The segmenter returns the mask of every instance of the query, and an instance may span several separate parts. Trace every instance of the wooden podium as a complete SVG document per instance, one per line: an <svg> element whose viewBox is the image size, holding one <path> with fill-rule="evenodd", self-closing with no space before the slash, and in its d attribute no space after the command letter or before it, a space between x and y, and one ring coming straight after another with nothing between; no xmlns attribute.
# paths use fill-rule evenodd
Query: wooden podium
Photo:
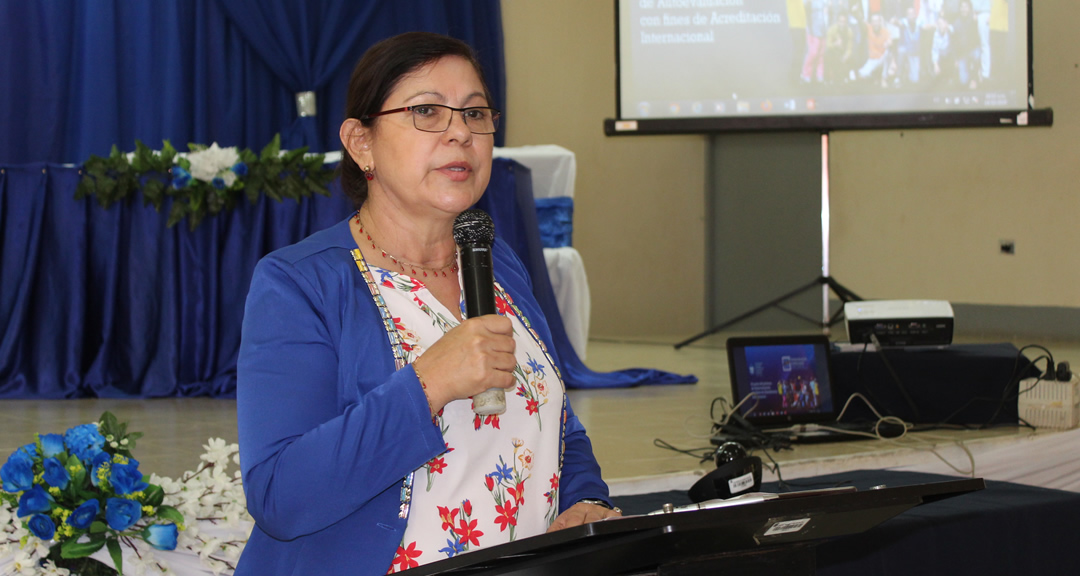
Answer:
<svg viewBox="0 0 1080 576"><path fill-rule="evenodd" d="M594 576L610 575L657 576L717 575L758 576L803 576L815 574L815 546L823 541L863 532L913 507L986 488L982 479L968 479L868 490L840 489L787 493L763 501L725 507L616 518L479 550L409 570L410 576L443 575Z"/></svg>

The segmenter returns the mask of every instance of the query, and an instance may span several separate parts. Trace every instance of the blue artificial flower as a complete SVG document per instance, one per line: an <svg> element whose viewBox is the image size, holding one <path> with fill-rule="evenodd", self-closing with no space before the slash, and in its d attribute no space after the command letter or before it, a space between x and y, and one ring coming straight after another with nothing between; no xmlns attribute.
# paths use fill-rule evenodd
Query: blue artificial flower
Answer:
<svg viewBox="0 0 1080 576"><path fill-rule="evenodd" d="M190 182L192 178L191 174L181 166L174 166L171 171L173 175L172 186L176 189L181 189L187 186Z"/></svg>
<svg viewBox="0 0 1080 576"><path fill-rule="evenodd" d="M112 464L109 480L114 489L118 495L125 495L144 490L150 485L142 480L142 474L138 469L139 463L131 458L128 464Z"/></svg>
<svg viewBox="0 0 1080 576"><path fill-rule="evenodd" d="M238 162L232 167L232 171L239 177L247 176L248 170L247 165L243 162Z"/></svg>
<svg viewBox="0 0 1080 576"><path fill-rule="evenodd" d="M53 497L40 485L34 485L20 497L17 515L20 518L33 514L38 513L48 512L51 508L54 501Z"/></svg>
<svg viewBox="0 0 1080 576"><path fill-rule="evenodd" d="M100 505L98 500L94 499L90 499L78 506L65 521L74 528L81 530L88 529L97 516L100 510Z"/></svg>
<svg viewBox="0 0 1080 576"><path fill-rule="evenodd" d="M44 460L43 464L44 468L44 481L51 486L62 490L66 488L71 478L69 472L59 460L53 456Z"/></svg>
<svg viewBox="0 0 1080 576"><path fill-rule="evenodd" d="M28 521L28 528L34 536L46 541L51 540L55 532L56 527L52 519L43 514L36 514Z"/></svg>
<svg viewBox="0 0 1080 576"><path fill-rule="evenodd" d="M22 447L14 452L0 469L0 479L4 491L11 493L27 490L33 485L33 460L24 450Z"/></svg>
<svg viewBox="0 0 1080 576"><path fill-rule="evenodd" d="M160 550L174 550L177 545L178 528L174 523L152 525L145 529L142 534L144 540L153 547Z"/></svg>
<svg viewBox="0 0 1080 576"><path fill-rule="evenodd" d="M82 462L84 463L92 461L101 451L105 443L105 439L99 432L96 424L86 424L70 428L64 435L64 442L68 450Z"/></svg>
<svg viewBox="0 0 1080 576"><path fill-rule="evenodd" d="M447 547L437 550L440 552L446 554L448 558L453 557L458 554L464 551L464 546L463 542L447 539Z"/></svg>
<svg viewBox="0 0 1080 576"><path fill-rule="evenodd" d="M212 186L218 190L222 190L226 188L225 182L223 178L219 176L214 178L211 182Z"/></svg>
<svg viewBox="0 0 1080 576"><path fill-rule="evenodd" d="M98 473L101 467L111 465L111 456L105 452L100 452L91 460L88 468L93 486L98 486L100 482L99 475Z"/></svg>
<svg viewBox="0 0 1080 576"><path fill-rule="evenodd" d="M55 456L65 451L64 440L63 436L56 434L46 434L44 435L40 435L40 438L43 450L43 458L49 458Z"/></svg>
<svg viewBox="0 0 1080 576"><path fill-rule="evenodd" d="M107 500L106 509L106 520L109 527L117 531L122 531L126 530L136 523L141 517L142 512L140 503L136 501L122 498L111 498Z"/></svg>
<svg viewBox="0 0 1080 576"><path fill-rule="evenodd" d="M19 450L24 452L29 458L34 459L38 457L36 443L31 443L21 446Z"/></svg>

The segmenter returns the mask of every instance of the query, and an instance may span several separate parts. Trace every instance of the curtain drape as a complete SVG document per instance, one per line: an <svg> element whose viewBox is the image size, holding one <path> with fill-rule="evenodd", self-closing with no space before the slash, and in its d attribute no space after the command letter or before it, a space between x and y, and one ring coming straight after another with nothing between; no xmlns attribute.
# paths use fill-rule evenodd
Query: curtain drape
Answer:
<svg viewBox="0 0 1080 576"><path fill-rule="evenodd" d="M93 154L106 156L114 143L122 150L133 150L136 138L156 149L166 138L183 150L189 142L260 149L277 133L282 134L284 148L308 145L313 152L337 150L348 78L361 53L378 40L409 30L427 30L461 38L476 48L497 107L506 109L500 5L498 0L396 0L390 3L373 0L265 0L179 0L175 2L146 2L142 0L90 0L83 2L26 2L22 0L0 0L0 77L7 89L0 91L0 125L5 129L0 144L0 164L80 163ZM317 91L317 116L298 119L295 94L303 90ZM500 146L505 127L495 137Z"/></svg>
<svg viewBox="0 0 1080 576"><path fill-rule="evenodd" d="M235 368L245 301L254 265L264 254L297 241L350 215L351 205L335 182L331 196L276 202L263 197L254 205L244 201L235 210L207 219L193 231L184 224L166 228L168 205L158 212L136 200L104 209L91 200L73 200L81 173L78 167L40 163L0 166L0 350L0 398L158 397L167 396L234 396ZM489 188L478 206L491 213L499 236L508 242L529 269L535 294L551 327L555 349L566 384L574 389L694 382L695 378L642 369L602 373L592 372L578 359L565 333L543 259L528 169L512 160L496 158Z"/></svg>
<svg viewBox="0 0 1080 576"><path fill-rule="evenodd" d="M39 2L0 0L0 109L0 362L0 398L151 397L233 394L240 321L252 269L260 256L343 219L351 208L338 189L333 196L278 203L266 199L207 220L193 232L182 225L166 229L167 206L159 213L137 201L104 209L91 201L74 201L80 164L92 154L106 156L112 146L131 151L138 139L155 149L166 139L182 150L188 142L260 149L280 132L286 149L306 144L313 152L339 149L337 138L350 71L364 50L379 40L411 29L439 32L465 40L476 50L497 107L506 108L500 0L309 0L223 0ZM527 168L498 159L485 201L499 229L530 268L537 296L551 324L566 383L574 388L694 381L654 371L595 374L579 361L566 337L543 262ZM310 90L317 93L317 116L298 118L295 92ZM501 146L506 122L495 140Z"/></svg>

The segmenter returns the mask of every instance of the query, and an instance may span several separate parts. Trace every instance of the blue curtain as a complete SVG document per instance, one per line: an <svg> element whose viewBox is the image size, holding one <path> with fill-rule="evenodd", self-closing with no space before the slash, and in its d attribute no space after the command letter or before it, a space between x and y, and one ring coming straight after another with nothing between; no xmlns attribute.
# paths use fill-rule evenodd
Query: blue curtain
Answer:
<svg viewBox="0 0 1080 576"><path fill-rule="evenodd" d="M87 0L79 2L0 0L0 79L6 88L0 92L0 123L5 135L0 141L0 164L19 164L37 162L80 163L93 154L106 156L114 143L122 150L133 150L136 138L156 149L167 138L182 150L189 141L261 149L277 132L282 134L285 149L308 145L312 151L336 151L347 83L355 62L370 44L404 31L423 30L448 34L467 41L477 50L497 106L506 106L500 7L499 0L395 0L391 3L373 0L178 0L174 2L147 2L143 0ZM308 89L317 93L318 116L298 119L294 93Z"/></svg>
<svg viewBox="0 0 1080 576"><path fill-rule="evenodd" d="M233 396L242 317L252 271L261 256L342 220L352 208L335 182L331 197L315 196L299 202L262 199L253 205L244 201L234 211L206 219L194 232L183 224L167 229L167 205L160 213L136 200L104 209L92 201L74 201L74 192L81 175L78 167L40 163L0 167L0 301L0 398L158 397L167 396ZM592 372L578 359L565 333L543 261L528 169L509 159L495 159L490 188L478 206L492 214L498 233L521 257L532 277L534 292L550 324L564 379L570 388L591 388L692 382L696 379L643 368L607 373Z"/></svg>
<svg viewBox="0 0 1080 576"><path fill-rule="evenodd" d="M178 0L170 3L139 0L86 0L82 2L0 0L0 127L0 371L0 398L151 397L233 394L240 321L252 269L260 256L343 219L351 208L338 189L332 197L278 203L264 199L204 222L197 230L165 227L167 208L159 213L137 201L104 210L92 201L74 201L80 163L92 154L107 155L112 145L131 151L137 139L156 149L167 138L181 150L189 141L260 149L278 132L286 149L306 145L314 151L335 151L348 80L354 63L370 44L410 29L438 32L461 38L476 48L497 107L506 100L499 0L365 0ZM591 372L578 360L565 334L543 262L527 168L500 159L485 199L498 227L532 272L536 295L548 317L569 387L604 387L694 380L653 371ZM294 94L306 89L317 93L318 116L298 119Z"/></svg>

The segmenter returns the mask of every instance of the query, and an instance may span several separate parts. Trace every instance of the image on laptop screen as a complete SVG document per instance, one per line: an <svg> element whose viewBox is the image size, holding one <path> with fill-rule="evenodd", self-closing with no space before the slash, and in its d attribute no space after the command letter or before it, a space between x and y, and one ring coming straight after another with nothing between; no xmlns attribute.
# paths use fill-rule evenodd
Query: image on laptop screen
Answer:
<svg viewBox="0 0 1080 576"><path fill-rule="evenodd" d="M734 338L728 341L728 350L735 403L751 395L756 396L742 404L739 412L755 423L803 423L831 421L835 410L830 381L828 340L824 337L800 337Z"/></svg>

